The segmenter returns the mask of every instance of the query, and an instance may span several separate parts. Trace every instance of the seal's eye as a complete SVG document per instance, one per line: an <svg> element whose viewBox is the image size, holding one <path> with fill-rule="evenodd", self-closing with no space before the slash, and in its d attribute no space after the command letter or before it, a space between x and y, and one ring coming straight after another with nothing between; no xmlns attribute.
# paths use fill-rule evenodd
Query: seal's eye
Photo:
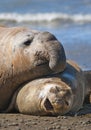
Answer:
<svg viewBox="0 0 91 130"><path fill-rule="evenodd" d="M29 46L31 44L32 40L28 39L30 40L25 41L23 44L27 46Z"/></svg>

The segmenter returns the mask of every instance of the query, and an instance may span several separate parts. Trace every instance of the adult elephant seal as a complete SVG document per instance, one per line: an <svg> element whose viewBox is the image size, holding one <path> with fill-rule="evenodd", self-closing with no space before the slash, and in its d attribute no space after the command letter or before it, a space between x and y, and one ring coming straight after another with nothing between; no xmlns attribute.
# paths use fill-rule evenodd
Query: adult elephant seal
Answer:
<svg viewBox="0 0 91 130"><path fill-rule="evenodd" d="M55 36L48 32L42 32L26 29L27 28L17 27L10 28L4 27L0 27L0 110L1 112L6 109L9 103L12 96L15 91L19 86L21 84L28 81L47 74L56 72L63 71L65 67L66 63L66 59L64 50L62 44L57 40Z"/></svg>
<svg viewBox="0 0 91 130"><path fill-rule="evenodd" d="M51 75L48 77L37 79L30 82L24 86L21 87L15 94L12 100L10 105L7 110L7 112L9 112L14 109L15 109L21 113L35 115L63 115L67 113L74 113L74 114L82 107L84 100L86 96L90 91L91 88L91 80L90 82L86 82L90 80L91 78L91 71L89 74L89 72L85 74L78 66L78 65L71 61L69 61L68 60L66 70L65 68L64 72L52 75ZM88 89L89 87L90 89Z"/></svg>

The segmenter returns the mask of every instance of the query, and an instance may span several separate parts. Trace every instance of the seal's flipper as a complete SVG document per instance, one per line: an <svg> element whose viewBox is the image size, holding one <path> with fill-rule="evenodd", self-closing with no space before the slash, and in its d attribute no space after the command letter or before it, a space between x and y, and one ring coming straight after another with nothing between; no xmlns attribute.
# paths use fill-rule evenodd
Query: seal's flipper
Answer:
<svg viewBox="0 0 91 130"><path fill-rule="evenodd" d="M87 70L89 71L84 71L84 75L86 79L86 83L88 86L89 91L91 92L91 70Z"/></svg>
<svg viewBox="0 0 91 130"><path fill-rule="evenodd" d="M86 102L89 102L91 103L91 70L87 70L89 71L84 71L84 74L86 81L87 94L86 99L85 97ZM88 101L88 100L89 100L90 101Z"/></svg>
<svg viewBox="0 0 91 130"><path fill-rule="evenodd" d="M91 114L91 104L84 104L82 108L75 114L75 116L79 116L89 114Z"/></svg>

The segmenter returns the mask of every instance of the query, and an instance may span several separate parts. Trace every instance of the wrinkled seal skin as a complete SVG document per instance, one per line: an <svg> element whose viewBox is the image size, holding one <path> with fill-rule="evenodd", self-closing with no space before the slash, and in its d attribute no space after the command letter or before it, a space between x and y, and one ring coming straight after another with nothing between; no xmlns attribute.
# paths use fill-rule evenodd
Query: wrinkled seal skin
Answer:
<svg viewBox="0 0 91 130"><path fill-rule="evenodd" d="M14 108L20 112L21 113L35 115L63 115L69 113L73 113L75 114L82 106L85 98L88 92L88 87L86 86L89 81L86 82L87 79L88 81L87 75L89 74L84 73L79 67L79 66L72 61L69 61L68 60L66 69L61 73L56 74L48 76L48 77L37 79L30 82L24 86L22 86L20 90L18 90L14 96L10 105L8 109L7 108L7 112L11 111ZM90 77L91 79L91 75L89 75ZM90 82L91 84L91 81Z"/></svg>
<svg viewBox="0 0 91 130"><path fill-rule="evenodd" d="M16 27L10 28L4 27L0 27L0 110L1 112L6 109L7 109L8 105L13 94L21 84L26 82L29 80L31 80L41 76L46 75L50 73L54 73L65 70L64 69L66 64L66 60L65 53L63 47L59 41L55 38L55 36L48 32L41 32L33 30L31 30L21 27Z"/></svg>

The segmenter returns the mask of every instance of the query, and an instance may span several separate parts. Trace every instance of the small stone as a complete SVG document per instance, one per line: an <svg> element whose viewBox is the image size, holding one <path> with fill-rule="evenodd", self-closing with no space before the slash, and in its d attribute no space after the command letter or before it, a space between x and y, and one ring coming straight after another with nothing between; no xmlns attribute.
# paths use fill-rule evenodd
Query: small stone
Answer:
<svg viewBox="0 0 91 130"><path fill-rule="evenodd" d="M60 116L58 116L57 119L60 119Z"/></svg>
<svg viewBox="0 0 91 130"><path fill-rule="evenodd" d="M11 123L13 124L8 124L8 126L18 126L20 124L16 123Z"/></svg>
<svg viewBox="0 0 91 130"><path fill-rule="evenodd" d="M62 119L67 119L67 116L62 116Z"/></svg>
<svg viewBox="0 0 91 130"><path fill-rule="evenodd" d="M16 129L19 130L21 130L21 128Z"/></svg>
<svg viewBox="0 0 91 130"><path fill-rule="evenodd" d="M89 120L84 124L91 124L91 120Z"/></svg>
<svg viewBox="0 0 91 130"><path fill-rule="evenodd" d="M36 122L32 122L33 125L37 125L37 123Z"/></svg>
<svg viewBox="0 0 91 130"><path fill-rule="evenodd" d="M50 121L50 124L54 124L53 120L51 123Z"/></svg>
<svg viewBox="0 0 91 130"><path fill-rule="evenodd" d="M62 126L58 125L57 124L56 129L60 129L61 127Z"/></svg>
<svg viewBox="0 0 91 130"><path fill-rule="evenodd" d="M66 129L69 130L73 130L70 128Z"/></svg>
<svg viewBox="0 0 91 130"><path fill-rule="evenodd" d="M48 119L44 119L44 121L50 121Z"/></svg>

